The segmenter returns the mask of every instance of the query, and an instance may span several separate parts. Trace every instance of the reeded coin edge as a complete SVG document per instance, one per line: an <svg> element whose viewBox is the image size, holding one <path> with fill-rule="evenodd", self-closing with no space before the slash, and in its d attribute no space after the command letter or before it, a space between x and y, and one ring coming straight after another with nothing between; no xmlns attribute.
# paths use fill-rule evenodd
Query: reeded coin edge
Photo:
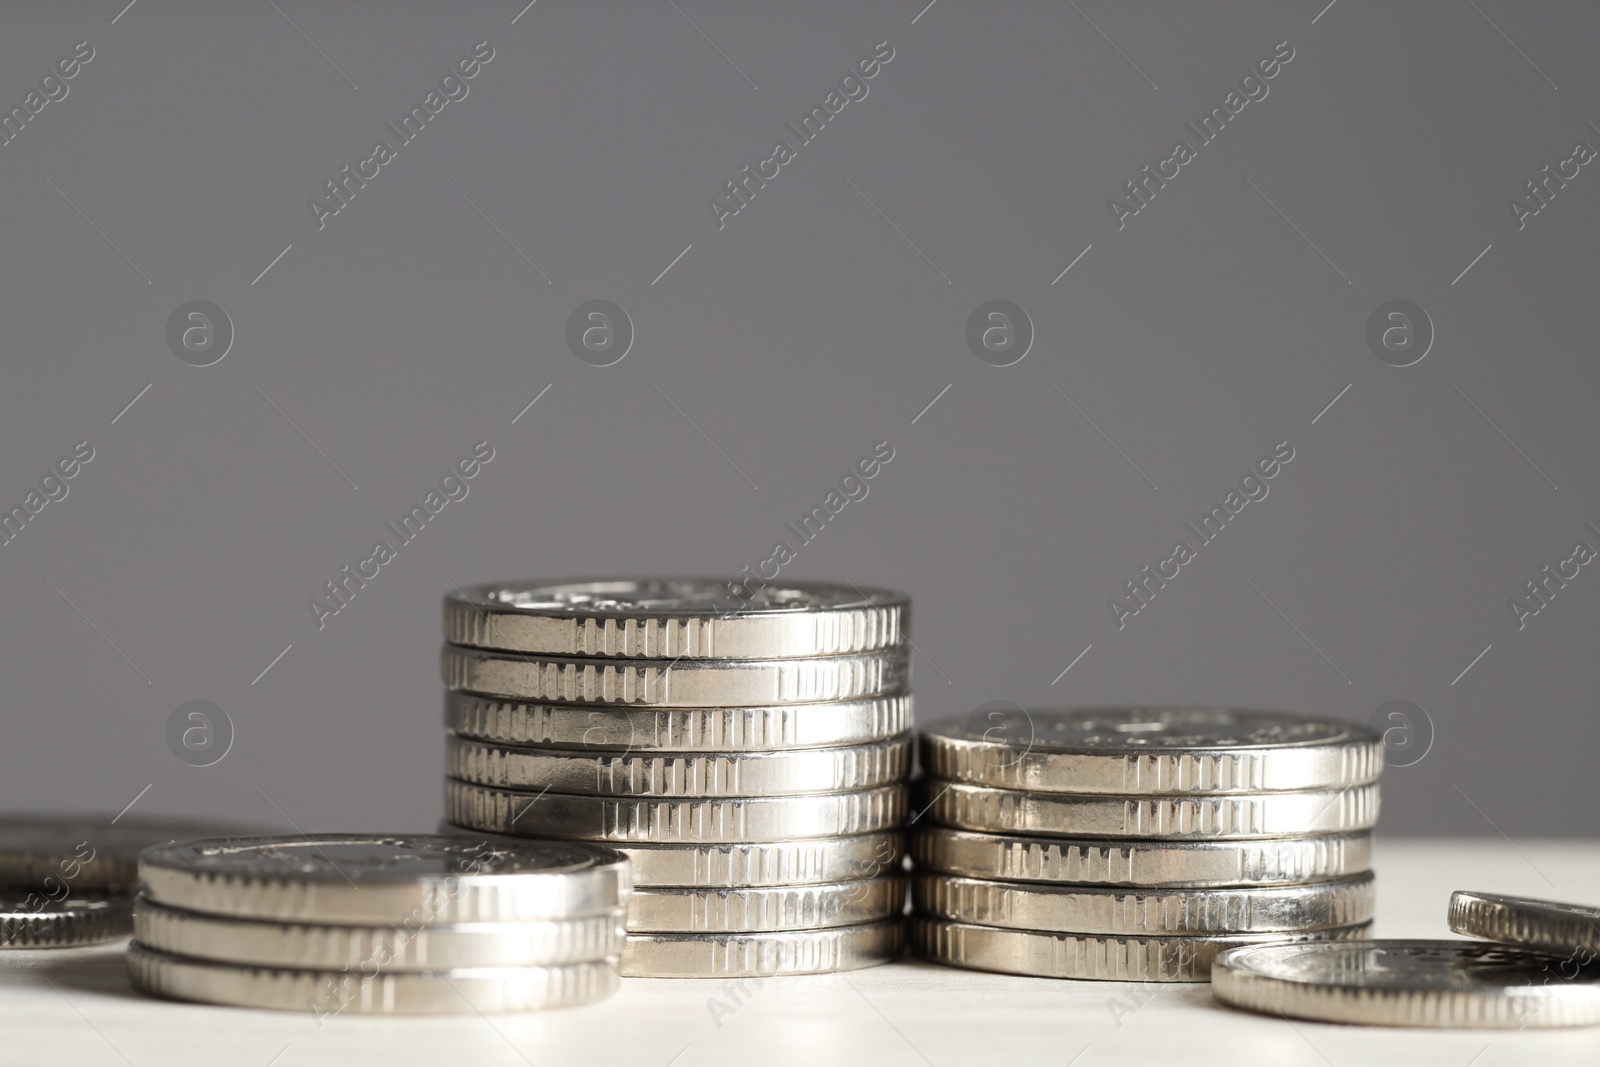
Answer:
<svg viewBox="0 0 1600 1067"><path fill-rule="evenodd" d="M104 943L131 936L133 924L131 899L103 898L103 907L32 913L19 911L0 914L0 950L11 950L66 947Z"/></svg>
<svg viewBox="0 0 1600 1067"><path fill-rule="evenodd" d="M1564 912L1558 903L1478 894L1467 891L1455 891L1450 898L1448 921L1450 929L1456 933L1532 950L1583 958L1578 963L1592 962L1600 948L1600 919Z"/></svg>
<svg viewBox="0 0 1600 1067"><path fill-rule="evenodd" d="M734 889L637 889L629 901L628 933L744 933L791 932L853 926L899 916L904 910L908 880L901 875L885 875L847 882Z"/></svg>
<svg viewBox="0 0 1600 1067"><path fill-rule="evenodd" d="M904 922L896 920L810 931L723 934L629 934L619 967L624 977L661 978L760 977L824 973L865 968L894 960L904 949Z"/></svg>

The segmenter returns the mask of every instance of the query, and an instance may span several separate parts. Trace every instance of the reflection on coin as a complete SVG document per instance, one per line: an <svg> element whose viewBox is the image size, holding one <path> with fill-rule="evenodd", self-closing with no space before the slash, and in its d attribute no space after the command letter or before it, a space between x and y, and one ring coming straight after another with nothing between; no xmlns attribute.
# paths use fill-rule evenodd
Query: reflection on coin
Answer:
<svg viewBox="0 0 1600 1067"><path fill-rule="evenodd" d="M113 941L129 936L132 929L131 902L128 897L102 893L76 894L59 901L51 901L26 888L16 887L0 891L0 949L32 949L77 946Z"/></svg>
<svg viewBox="0 0 1600 1067"><path fill-rule="evenodd" d="M1117 887L1059 886L1030 883L1008 883L921 872L913 881L914 906L921 914L962 922L1015 929L1129 936L1207 935L1316 930L1357 925L1371 921L1374 904L1374 878L1369 872L1342 881L1301 885L1220 889L1131 890Z"/></svg>
<svg viewBox="0 0 1600 1067"><path fill-rule="evenodd" d="M851 701L731 708L640 708L599 705L540 704L448 691L445 697L445 727L459 735L503 744L562 747L594 751L617 750L685 751L702 752L778 750L864 744L888 739L911 729L912 699L908 694Z"/></svg>
<svg viewBox="0 0 1600 1067"><path fill-rule="evenodd" d="M878 832L899 827L906 813L907 789L900 785L856 792L769 797L696 799L612 798L504 790L446 779L446 818L452 823L496 834L513 834L554 839L631 843L635 842L732 843L817 838Z"/></svg>
<svg viewBox="0 0 1600 1067"><path fill-rule="evenodd" d="M925 958L959 967L1020 975L1086 980L1200 982L1208 980L1212 960L1221 952L1237 946L1271 942L1363 938L1368 925L1312 932L1163 937L1101 936L1006 929L914 916L909 927L913 951Z"/></svg>
<svg viewBox="0 0 1600 1067"><path fill-rule="evenodd" d="M129 973L134 987L143 991L172 998L243 1007L311 1011L318 1019L343 1012L366 1014L466 1014L527 1011L592 1003L613 994L621 983L613 960L544 967L477 968L415 972L378 972L373 978L356 969L338 971L258 967L192 959L151 950L135 942L129 948Z"/></svg>
<svg viewBox="0 0 1600 1067"><path fill-rule="evenodd" d="M130 892L137 886L137 855L146 847L172 842L254 831L235 823L175 818L148 817L109 812L101 814L0 813L0 884L43 888L48 895L59 897L63 890L97 889Z"/></svg>
<svg viewBox="0 0 1600 1067"><path fill-rule="evenodd" d="M1332 791L1204 796L1116 797L1025 792L927 779L922 782L925 808L935 822L969 830L1049 836L1081 836L1238 839L1341 833L1372 828L1378 816L1378 786L1367 785Z"/></svg>
<svg viewBox="0 0 1600 1067"><path fill-rule="evenodd" d="M899 876L885 876L850 882L812 885L725 889L655 888L636 890L629 902L627 925L628 932L721 933L801 930L853 925L896 917L902 913L906 896L906 880Z"/></svg>
<svg viewBox="0 0 1600 1067"><path fill-rule="evenodd" d="M452 689L529 701L704 708L853 700L897 693L909 683L909 653L904 646L868 654L783 660L627 660L498 653L446 644L441 652L441 671L445 684Z"/></svg>
<svg viewBox="0 0 1600 1067"><path fill-rule="evenodd" d="M1015 712L1027 718L1012 728L990 716L949 719L929 727L922 736L922 765L931 777L1027 791L1131 795L1232 793L1341 788L1375 781L1383 766L1382 739L1366 727L1336 720L1310 718L1286 713L1214 708L1131 708L1033 709Z"/></svg>
<svg viewBox="0 0 1600 1067"><path fill-rule="evenodd" d="M1334 880L1369 869L1371 861L1371 833L1363 832L1339 835L1242 841L1105 840L1001 835L919 824L911 833L912 854L920 868L976 878L1006 881L1190 887L1286 884Z"/></svg>
<svg viewBox="0 0 1600 1067"><path fill-rule="evenodd" d="M627 858L601 846L570 842L511 842L459 836L326 834L309 836L217 839L151 849L141 857L140 876L144 892L154 901L172 907L247 918L356 924L414 923L531 922L608 913L622 906L631 886Z"/></svg>
<svg viewBox="0 0 1600 1067"><path fill-rule="evenodd" d="M1570 958L1577 965L1592 964L1600 953L1600 908L1519 897L1456 890L1451 896L1448 914L1450 929L1454 932L1521 948Z"/></svg>
<svg viewBox="0 0 1600 1067"><path fill-rule="evenodd" d="M622 949L622 909L596 916L531 923L505 922L363 926L290 923L219 916L166 907L141 898L134 911L134 935L138 944L156 951L235 964L315 970L415 971L489 967L550 966L616 957Z"/></svg>
<svg viewBox="0 0 1600 1067"><path fill-rule="evenodd" d="M864 968L890 961L900 955L903 943L903 922L896 920L819 930L732 934L629 933L621 961L621 973L627 977L684 978L756 977L821 973Z"/></svg>
<svg viewBox="0 0 1600 1067"><path fill-rule="evenodd" d="M1600 973L1575 968L1563 973L1561 959L1504 946L1465 941L1381 940L1346 944L1253 946L1229 952L1216 959L1212 975L1214 996L1226 1003L1262 1013L1332 1022L1402 1026L1505 1028L1557 1027L1600 1023Z"/></svg>
<svg viewBox="0 0 1600 1067"><path fill-rule="evenodd" d="M869 745L786 752L742 753L667 753L589 754L497 745L449 736L446 753L447 774L462 780L498 788L538 790L545 787L559 793L639 797L732 797L824 793L873 788L904 781L909 769L911 745L907 737Z"/></svg>
<svg viewBox="0 0 1600 1067"><path fill-rule="evenodd" d="M489 649L567 656L733 659L772 659L870 652L900 644L909 632L909 598L893 591L816 583L789 583L752 588L743 582L708 578L597 580L584 579L479 585L444 598L444 628L447 642Z"/></svg>

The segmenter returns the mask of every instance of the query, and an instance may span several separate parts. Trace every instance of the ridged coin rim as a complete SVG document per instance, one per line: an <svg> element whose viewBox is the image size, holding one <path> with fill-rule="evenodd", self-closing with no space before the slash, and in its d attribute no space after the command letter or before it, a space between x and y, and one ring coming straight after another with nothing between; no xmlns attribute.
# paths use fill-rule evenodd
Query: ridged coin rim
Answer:
<svg viewBox="0 0 1600 1067"><path fill-rule="evenodd" d="M904 942L904 924L900 919L820 930L737 934L704 934L630 933L619 966L624 977L655 978L691 978L760 977L828 973L859 969L889 962L901 955Z"/></svg>
<svg viewBox="0 0 1600 1067"><path fill-rule="evenodd" d="M0 908L0 950L20 950L69 947L104 943L128 937L133 929L132 900L125 896L95 893L74 895L58 903L52 902L39 909L30 909L13 899L6 900Z"/></svg>
<svg viewBox="0 0 1600 1067"><path fill-rule="evenodd" d="M1535 951L1567 956L1580 965L1593 962L1600 951L1600 908L1515 896L1455 890L1450 899L1447 922L1453 932Z"/></svg>
<svg viewBox="0 0 1600 1067"><path fill-rule="evenodd" d="M657 932L682 933L744 933L810 930L863 924L902 915L906 899L907 879L899 875L885 875L851 882L728 889L637 888L629 901L627 927L628 933Z"/></svg>

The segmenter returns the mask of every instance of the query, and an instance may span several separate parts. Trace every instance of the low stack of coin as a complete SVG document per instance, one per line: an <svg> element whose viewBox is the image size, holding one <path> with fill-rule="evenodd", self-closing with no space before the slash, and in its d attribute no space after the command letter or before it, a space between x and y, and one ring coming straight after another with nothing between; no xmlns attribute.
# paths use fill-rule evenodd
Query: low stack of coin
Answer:
<svg viewBox="0 0 1600 1067"><path fill-rule="evenodd" d="M612 994L621 983L617 965L630 880L628 860L611 849L578 843L503 842L445 835L316 835L296 837L217 838L146 849L141 856L129 969L134 987L162 996L227 1005L309 1011L317 1021L345 1013L475 1013L521 1011L591 1003Z"/></svg>
<svg viewBox="0 0 1600 1067"><path fill-rule="evenodd" d="M709 579L537 581L479 587L445 598L448 822L487 833L610 843L632 859L635 883L621 965L624 975L656 977L754 976L826 972L883 963L902 949L905 886L901 870L910 758L909 599L897 593L815 583L766 584Z"/></svg>
<svg viewBox="0 0 1600 1067"><path fill-rule="evenodd" d="M963 967L1049 977L1146 981L1207 981L1213 957L1227 948L1266 941L1344 939L1365 936L1374 905L1369 832L1377 818L1381 739L1363 726L1278 713L1205 708L1105 708L1031 711L987 706L971 716L936 724L921 737L923 820L913 832L913 947L926 958Z"/></svg>

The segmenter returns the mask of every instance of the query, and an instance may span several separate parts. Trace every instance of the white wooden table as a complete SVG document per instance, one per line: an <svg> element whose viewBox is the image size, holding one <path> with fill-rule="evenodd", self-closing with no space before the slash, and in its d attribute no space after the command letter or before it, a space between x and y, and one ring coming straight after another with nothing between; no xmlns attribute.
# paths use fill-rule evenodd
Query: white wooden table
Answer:
<svg viewBox="0 0 1600 1067"><path fill-rule="evenodd" d="M616 998L591 1007L524 1016L375 1018L337 1017L318 1029L308 1014L230 1009L149 999L129 989L120 944L93 949L0 953L0 1063L8 1065L241 1065L245 1067L375 1064L471 1066L572 1064L650 1067L752 1064L773 1065L949 1067L968 1064L1064 1067L1203 1065L1475 1067L1600 1063L1600 1028L1542 1032L1397 1030L1295 1023L1233 1011L1213 1003L1207 986L1067 982L983 974L910 961L842 975L770 980L740 1003L716 981L627 980ZM1376 937L1449 937L1444 918L1450 891L1461 887L1600 903L1600 843L1394 840L1380 842L1377 852L1379 907Z"/></svg>

